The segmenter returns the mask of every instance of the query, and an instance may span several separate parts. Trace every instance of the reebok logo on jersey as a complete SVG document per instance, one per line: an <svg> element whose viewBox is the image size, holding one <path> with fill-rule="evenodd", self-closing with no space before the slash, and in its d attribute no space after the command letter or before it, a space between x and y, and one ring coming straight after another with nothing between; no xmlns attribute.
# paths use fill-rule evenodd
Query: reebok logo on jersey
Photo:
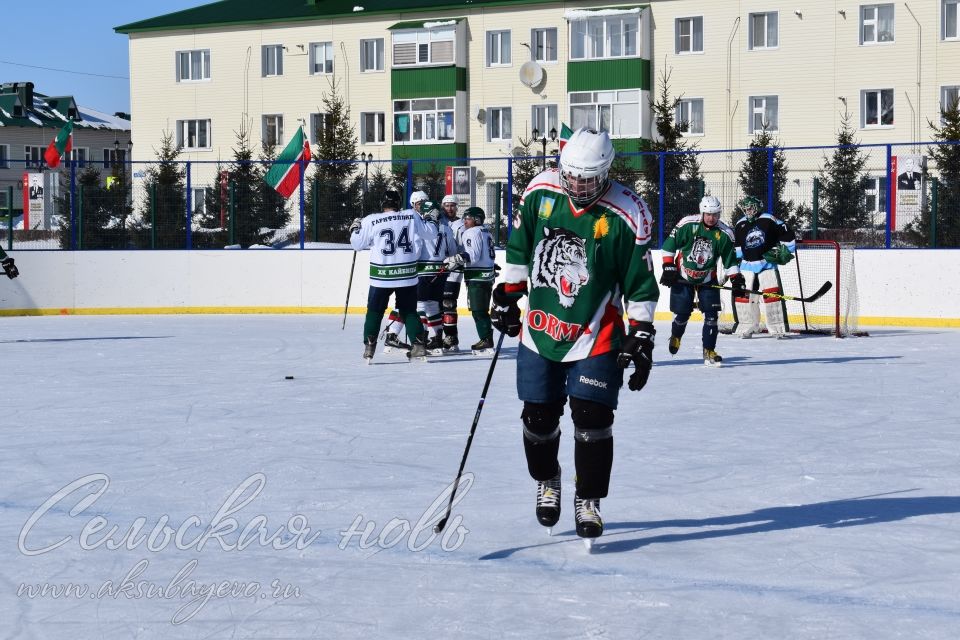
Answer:
<svg viewBox="0 0 960 640"><path fill-rule="evenodd" d="M608 384L607 382L594 379L581 375L579 378L579 382L585 384L596 387L602 389L608 389Z"/></svg>

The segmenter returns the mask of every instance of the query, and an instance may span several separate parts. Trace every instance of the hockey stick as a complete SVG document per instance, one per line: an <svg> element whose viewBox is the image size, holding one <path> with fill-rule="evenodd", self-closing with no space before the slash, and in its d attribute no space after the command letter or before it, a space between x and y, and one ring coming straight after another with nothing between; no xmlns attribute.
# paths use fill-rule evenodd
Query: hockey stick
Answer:
<svg viewBox="0 0 960 640"><path fill-rule="evenodd" d="M795 301L805 303L814 302L832 288L832 282L826 281L816 292L807 297L761 292L756 293L748 292L752 294L770 298L774 298L787 301ZM728 287L720 285L704 285L712 288L730 291L734 291L733 287ZM705 286L702 284L691 283L684 280L679 280L676 282L689 286Z"/></svg>
<svg viewBox="0 0 960 640"><path fill-rule="evenodd" d="M484 404L486 396L499 355L504 338L506 334L501 332L495 350L491 364L489 368L475 415L472 424L458 472L451 490L451 494L444 517L435 525L434 532L439 534L443 530L451 514L452 509L457 488L464 469L467 458Z"/></svg>
<svg viewBox="0 0 960 640"><path fill-rule="evenodd" d="M357 255L357 251L354 249L350 273L346 298L345 303L343 321L342 326L342 330L344 330L348 311L348 307L350 294L352 287L353 278Z"/></svg>

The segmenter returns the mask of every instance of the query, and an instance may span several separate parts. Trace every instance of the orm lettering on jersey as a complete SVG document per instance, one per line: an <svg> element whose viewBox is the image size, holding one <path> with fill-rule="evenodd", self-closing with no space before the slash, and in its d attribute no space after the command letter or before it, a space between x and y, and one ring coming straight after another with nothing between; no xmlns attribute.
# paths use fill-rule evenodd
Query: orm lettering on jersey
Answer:
<svg viewBox="0 0 960 640"><path fill-rule="evenodd" d="M552 314L539 310L528 311L527 318L528 327L533 331L544 332L554 340L558 342L567 341L573 342L577 340L583 332L583 328L582 324L566 322L561 320Z"/></svg>

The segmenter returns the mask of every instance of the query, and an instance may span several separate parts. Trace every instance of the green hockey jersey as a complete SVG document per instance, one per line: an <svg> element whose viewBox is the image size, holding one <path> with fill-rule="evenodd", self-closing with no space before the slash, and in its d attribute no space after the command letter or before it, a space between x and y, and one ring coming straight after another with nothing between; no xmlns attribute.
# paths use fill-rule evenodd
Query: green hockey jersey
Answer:
<svg viewBox="0 0 960 640"><path fill-rule="evenodd" d="M504 275L507 286L529 283L527 308L523 319L522 343L549 360L560 362L574 361L617 350L624 334L623 309L631 320L652 322L659 294L649 251L653 219L645 203L631 190L613 181L602 197L587 209L577 211L561 188L558 169L551 169L540 174L533 179L523 195L507 247Z"/></svg>
<svg viewBox="0 0 960 640"><path fill-rule="evenodd" d="M685 217L678 222L662 245L664 264L677 261L678 270L682 278L694 284L700 284L715 281L714 274L719 260L727 278L739 271L738 262L736 255L733 230L723 222L718 222L715 227L709 228L702 224L702 216L698 214Z"/></svg>

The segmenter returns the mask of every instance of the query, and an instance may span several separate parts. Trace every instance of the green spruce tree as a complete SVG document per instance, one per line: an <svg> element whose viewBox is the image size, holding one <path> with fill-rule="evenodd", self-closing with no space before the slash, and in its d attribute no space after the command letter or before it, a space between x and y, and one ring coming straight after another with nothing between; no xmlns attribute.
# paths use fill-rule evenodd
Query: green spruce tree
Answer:
<svg viewBox="0 0 960 640"><path fill-rule="evenodd" d="M933 219L933 203L929 201L922 211L920 219L906 227L907 240L915 246L930 247L960 247L960 101L952 104L942 105L940 123L927 120L932 133L933 141L938 143L927 148L931 163L935 168L933 178L937 179L936 194L936 220ZM929 191L932 200L933 187Z"/></svg>
<svg viewBox="0 0 960 640"><path fill-rule="evenodd" d="M818 233L821 238L850 241L855 241L859 244L876 243L879 234L873 231L864 193L864 186L867 176L865 169L868 159L860 149L856 140L849 112L844 112L837 136L837 147L830 158L824 158L824 163L819 173L820 188L819 193L819 206Z"/></svg>
<svg viewBox="0 0 960 640"><path fill-rule="evenodd" d="M788 168L785 155L782 148L768 131L764 130L755 134L750 144L750 149L741 166L738 180L743 194L759 198L765 205L765 209L784 221L798 236L807 223L807 208L795 207L793 200L786 200L784 195L788 181ZM772 203L767 202L769 181L769 155L772 151L773 159L773 187L774 199ZM739 217L738 212L734 212L733 220Z"/></svg>
<svg viewBox="0 0 960 640"><path fill-rule="evenodd" d="M245 248L267 243L269 234L264 225L262 198L263 167L253 159L253 153L250 143L249 132L245 125L236 134L237 141L234 150L233 162L228 165L227 172L228 189L233 192L233 206L227 221L232 231L227 241Z"/></svg>
<svg viewBox="0 0 960 640"><path fill-rule="evenodd" d="M157 163L152 165L145 171L144 190L145 197L137 225L139 245L144 248L167 249L180 249L186 247L185 195L185 166L179 162L180 152L175 143L172 133L163 131L160 148L156 152Z"/></svg>

